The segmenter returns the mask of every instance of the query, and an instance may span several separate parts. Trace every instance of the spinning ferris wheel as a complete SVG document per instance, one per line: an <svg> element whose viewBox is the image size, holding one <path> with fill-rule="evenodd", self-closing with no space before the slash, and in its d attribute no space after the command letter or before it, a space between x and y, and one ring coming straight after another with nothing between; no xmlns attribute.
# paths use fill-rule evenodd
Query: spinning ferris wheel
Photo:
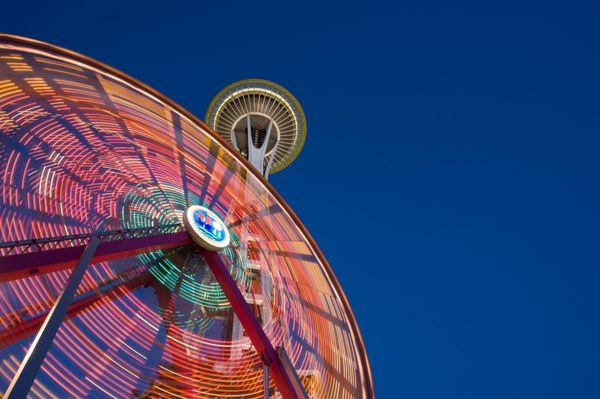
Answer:
<svg viewBox="0 0 600 399"><path fill-rule="evenodd" d="M299 153L306 134L306 123L300 104L282 87L265 81L241 81L218 94L208 112L208 126L155 90L101 63L59 47L24 38L0 34L0 389L7 398L309 398L373 398L370 369L362 340L347 299L324 256L300 220L266 180L267 173L285 168Z"/></svg>

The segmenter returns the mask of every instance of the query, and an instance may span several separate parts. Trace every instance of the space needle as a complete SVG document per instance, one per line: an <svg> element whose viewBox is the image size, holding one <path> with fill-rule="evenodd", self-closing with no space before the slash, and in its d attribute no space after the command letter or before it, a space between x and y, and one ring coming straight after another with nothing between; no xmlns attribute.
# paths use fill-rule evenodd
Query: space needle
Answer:
<svg viewBox="0 0 600 399"><path fill-rule="evenodd" d="M302 107L296 98L287 90L274 82L258 79L248 79L236 82L226 87L216 95L209 106L205 119L208 124L247 158L250 163L262 174L268 178L269 174L279 172L295 160L302 149L306 138L306 120Z"/></svg>

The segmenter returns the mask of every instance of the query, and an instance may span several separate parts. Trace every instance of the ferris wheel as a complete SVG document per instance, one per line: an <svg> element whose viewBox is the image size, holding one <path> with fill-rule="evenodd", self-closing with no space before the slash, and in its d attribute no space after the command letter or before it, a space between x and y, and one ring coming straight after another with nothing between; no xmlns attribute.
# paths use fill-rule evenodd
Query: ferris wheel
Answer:
<svg viewBox="0 0 600 399"><path fill-rule="evenodd" d="M370 368L362 339L348 302L329 264L297 216L249 160L224 138L168 98L123 73L87 57L40 41L0 34L0 390L8 398L367 398L374 397ZM273 149L277 168L284 168L297 153L280 153ZM296 150L304 143L304 113L298 121ZM242 129L261 122L259 117L242 121ZM288 137L282 121L277 136Z"/></svg>

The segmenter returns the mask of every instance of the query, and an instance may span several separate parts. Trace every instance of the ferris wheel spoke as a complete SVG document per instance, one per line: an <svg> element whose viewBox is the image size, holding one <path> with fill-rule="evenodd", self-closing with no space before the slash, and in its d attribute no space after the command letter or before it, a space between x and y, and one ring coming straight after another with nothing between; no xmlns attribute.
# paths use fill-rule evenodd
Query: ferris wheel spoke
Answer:
<svg viewBox="0 0 600 399"><path fill-rule="evenodd" d="M231 161L219 185L212 196L211 200L208 206L212 207L221 199L221 195L230 180L234 175L234 163Z"/></svg>
<svg viewBox="0 0 600 399"><path fill-rule="evenodd" d="M188 178L186 170L186 165L184 153L186 152L181 124L181 120L179 115L175 112L171 112L177 148L179 169L182 185L182 191L184 194L185 200L185 204L186 208L190 206L189 201L189 192L187 184Z"/></svg>
<svg viewBox="0 0 600 399"><path fill-rule="evenodd" d="M277 213L279 213L283 210L277 205L271 205L270 207L264 208L252 213L247 213L243 216L236 220L235 220L228 224L228 228L232 228L242 224L246 224L250 222L253 222L261 218L270 216Z"/></svg>
<svg viewBox="0 0 600 399"><path fill-rule="evenodd" d="M215 167L218 156L220 150L218 145L215 141L211 141L208 151L207 161L206 162L204 174L204 181L202 185L202 190L200 194L199 202L203 203L208 193L208 189L212 173Z"/></svg>
<svg viewBox="0 0 600 399"><path fill-rule="evenodd" d="M154 279L149 272L145 271L138 275L129 279L95 290L90 295L89 293L81 295L71 303L65 315L65 319L70 319L90 309L103 298L115 299L123 295L127 292L133 291L140 287L148 285ZM17 324L7 329L0 332L0 349L27 338L36 333L47 317L47 313L45 313ZM127 290L121 289L126 287Z"/></svg>

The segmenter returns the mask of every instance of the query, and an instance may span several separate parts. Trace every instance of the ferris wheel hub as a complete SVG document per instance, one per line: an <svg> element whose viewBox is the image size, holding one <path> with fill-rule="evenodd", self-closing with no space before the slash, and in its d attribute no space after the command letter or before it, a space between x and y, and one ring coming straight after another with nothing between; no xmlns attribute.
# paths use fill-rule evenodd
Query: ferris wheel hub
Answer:
<svg viewBox="0 0 600 399"><path fill-rule="evenodd" d="M216 213L203 206L191 206L184 212L184 224L193 241L204 249L211 251L219 251L229 246L230 242L230 235L226 225Z"/></svg>

